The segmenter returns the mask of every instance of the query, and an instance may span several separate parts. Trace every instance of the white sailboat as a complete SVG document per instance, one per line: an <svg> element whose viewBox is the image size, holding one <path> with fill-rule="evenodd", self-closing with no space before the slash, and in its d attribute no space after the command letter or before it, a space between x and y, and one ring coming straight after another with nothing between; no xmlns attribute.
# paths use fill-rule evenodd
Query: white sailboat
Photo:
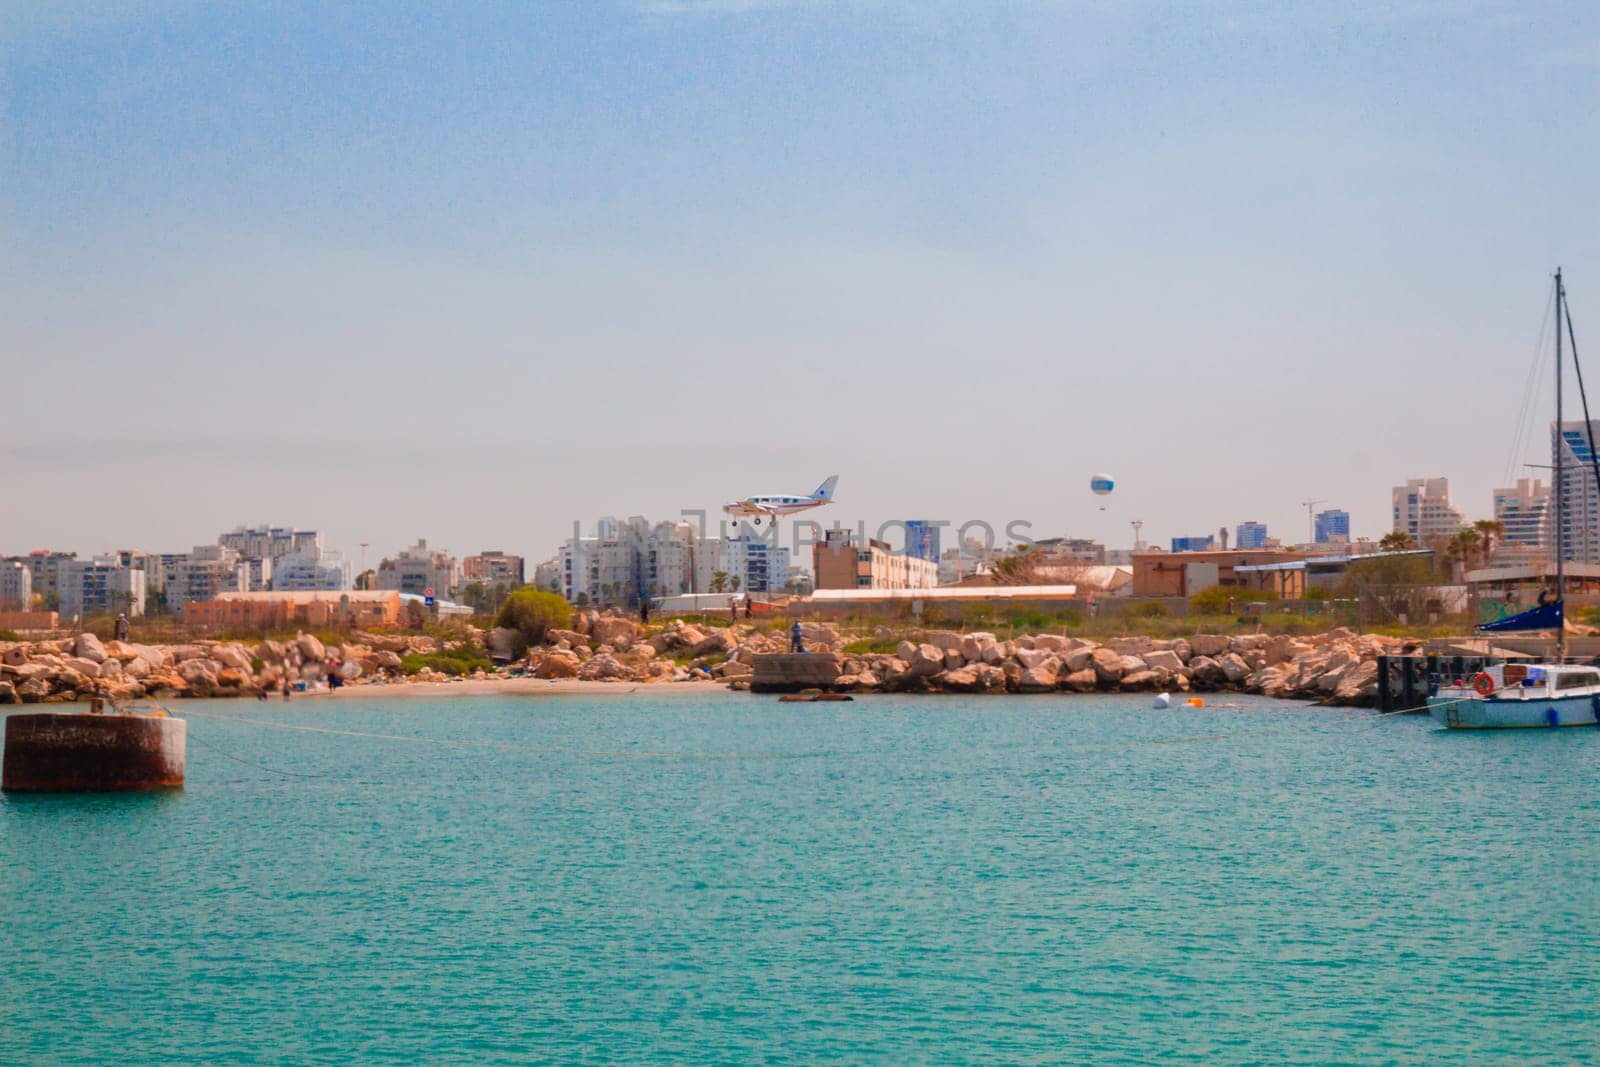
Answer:
<svg viewBox="0 0 1600 1067"><path fill-rule="evenodd" d="M1536 664L1507 664L1489 667L1472 678L1441 687L1428 701L1431 718L1450 729L1485 729L1600 725L1600 666L1565 664L1566 638L1564 610L1565 572L1563 446L1554 448L1554 477L1556 584L1554 596L1531 609L1478 628L1480 632L1495 633L1555 630L1556 652L1553 662ZM1563 426L1563 326L1571 346L1581 394L1582 377L1560 269L1554 276L1555 296L1556 427ZM1600 464L1589 427L1586 394L1583 399L1591 462L1600 481Z"/></svg>

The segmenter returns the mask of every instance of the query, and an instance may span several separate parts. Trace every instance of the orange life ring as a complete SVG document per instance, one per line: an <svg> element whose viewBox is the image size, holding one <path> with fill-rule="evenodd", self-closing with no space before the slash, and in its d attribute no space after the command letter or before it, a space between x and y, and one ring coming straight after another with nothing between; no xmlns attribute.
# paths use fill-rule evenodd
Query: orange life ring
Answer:
<svg viewBox="0 0 1600 1067"><path fill-rule="evenodd" d="M1487 697L1493 694L1495 690L1495 682L1491 675L1485 672L1480 672L1473 678L1473 688L1481 697Z"/></svg>

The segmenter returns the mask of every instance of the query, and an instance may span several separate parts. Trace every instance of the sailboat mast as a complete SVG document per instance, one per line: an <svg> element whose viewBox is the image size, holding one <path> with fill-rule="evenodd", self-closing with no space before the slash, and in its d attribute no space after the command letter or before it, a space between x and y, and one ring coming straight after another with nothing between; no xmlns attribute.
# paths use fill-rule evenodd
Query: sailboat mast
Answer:
<svg viewBox="0 0 1600 1067"><path fill-rule="evenodd" d="M1553 464L1555 507L1556 582L1555 599L1563 615L1557 634L1556 662L1560 663L1564 658L1566 641L1564 619L1565 570L1564 565L1565 545L1563 463L1565 447L1563 416L1563 354L1562 331L1564 319L1564 290L1561 271L1558 266L1555 276L1556 437Z"/></svg>

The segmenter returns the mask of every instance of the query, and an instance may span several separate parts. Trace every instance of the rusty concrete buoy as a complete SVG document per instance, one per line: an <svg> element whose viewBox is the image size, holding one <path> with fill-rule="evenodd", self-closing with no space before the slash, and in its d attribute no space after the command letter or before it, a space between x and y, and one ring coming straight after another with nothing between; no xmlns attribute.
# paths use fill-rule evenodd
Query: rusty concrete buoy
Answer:
<svg viewBox="0 0 1600 1067"><path fill-rule="evenodd" d="M186 720L171 717L123 714L25 713L9 715L5 721L3 768L0 772L0 790L11 792L90 792L141 791L180 788L184 786L186 751Z"/></svg>

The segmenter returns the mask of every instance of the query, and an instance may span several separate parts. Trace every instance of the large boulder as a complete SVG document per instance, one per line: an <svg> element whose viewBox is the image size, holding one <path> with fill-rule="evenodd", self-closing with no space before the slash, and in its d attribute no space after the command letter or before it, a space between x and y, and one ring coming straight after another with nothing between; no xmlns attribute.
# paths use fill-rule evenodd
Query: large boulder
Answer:
<svg viewBox="0 0 1600 1067"><path fill-rule="evenodd" d="M1085 644L1068 650L1063 659L1065 668L1068 672L1075 673L1088 669L1092 670L1094 654L1096 650L1096 646Z"/></svg>
<svg viewBox="0 0 1600 1067"><path fill-rule="evenodd" d="M985 651L996 644L993 633L981 632L974 632L963 636L960 643L960 651L964 660L969 663L988 662L985 658Z"/></svg>
<svg viewBox="0 0 1600 1067"><path fill-rule="evenodd" d="M1064 653L1069 648L1069 642L1065 637L1049 634L1041 634L1034 637L1034 648L1057 653Z"/></svg>
<svg viewBox="0 0 1600 1067"><path fill-rule="evenodd" d="M1223 684L1226 680L1226 676L1221 666L1217 660L1207 656L1197 655L1190 660L1187 666L1193 680L1197 686L1204 688L1214 687Z"/></svg>
<svg viewBox="0 0 1600 1067"><path fill-rule="evenodd" d="M297 636L295 644L304 660L312 662L320 662L326 658L326 650L321 640L314 635L302 633Z"/></svg>
<svg viewBox="0 0 1600 1067"><path fill-rule="evenodd" d="M534 676L541 679L565 679L578 677L582 665L577 656L569 652L553 651L541 657L534 671Z"/></svg>
<svg viewBox="0 0 1600 1067"><path fill-rule="evenodd" d="M945 662L943 650L932 644L921 644L914 646L910 658L901 657L906 663L909 675L914 678L932 677L945 669Z"/></svg>
<svg viewBox="0 0 1600 1067"><path fill-rule="evenodd" d="M1091 658L1091 665L1100 683L1109 684L1119 682L1125 670L1123 656L1108 647L1094 649Z"/></svg>
<svg viewBox="0 0 1600 1067"><path fill-rule="evenodd" d="M252 670L251 655L240 644L221 644L212 649L210 658L226 667L242 671L248 671Z"/></svg>
<svg viewBox="0 0 1600 1067"><path fill-rule="evenodd" d="M1024 669L1017 683L1017 691L1025 693L1035 693L1052 691L1056 688L1059 676L1056 666L1057 661L1053 655L1047 655L1047 661L1038 666Z"/></svg>
<svg viewBox="0 0 1600 1067"><path fill-rule="evenodd" d="M713 628L689 650L694 656L719 655L729 653L738 647L738 636L729 628Z"/></svg>
<svg viewBox="0 0 1600 1067"><path fill-rule="evenodd" d="M99 677L104 656L98 661L85 657L73 656L65 660L65 667L74 671L88 679L94 679Z"/></svg>
<svg viewBox="0 0 1600 1067"><path fill-rule="evenodd" d="M1120 688L1126 692L1143 691L1156 688L1163 682L1163 677L1160 672L1149 670L1140 670L1126 673L1120 681Z"/></svg>
<svg viewBox="0 0 1600 1067"><path fill-rule="evenodd" d="M92 633L85 632L77 635L73 641L72 652L75 657L90 660L97 664L104 661L108 656L104 646L97 636Z"/></svg>
<svg viewBox="0 0 1600 1067"><path fill-rule="evenodd" d="M986 687L977 666L964 666L958 668L947 670L935 676L934 681L940 688L955 692L980 692Z"/></svg>
<svg viewBox="0 0 1600 1067"><path fill-rule="evenodd" d="M1054 662L1059 663L1059 658L1051 651L1035 647L1036 648L1018 648L1014 653L1014 659L1026 670L1033 669L1043 665L1048 662Z"/></svg>
<svg viewBox="0 0 1600 1067"><path fill-rule="evenodd" d="M1062 688L1082 693L1093 692L1097 687L1097 675L1091 666L1068 673L1059 679L1059 683Z"/></svg>
<svg viewBox="0 0 1600 1067"><path fill-rule="evenodd" d="M0 681L0 705L13 705L21 703L21 698L13 684L8 681Z"/></svg>
<svg viewBox="0 0 1600 1067"><path fill-rule="evenodd" d="M639 627L632 619L616 616L601 616L592 621L590 632L591 636L598 644L611 644L614 648L623 649L630 647L639 634Z"/></svg>
<svg viewBox="0 0 1600 1067"><path fill-rule="evenodd" d="M1230 652L1217 661L1226 679L1231 684L1237 684L1241 682L1251 673L1250 668L1246 662L1238 653Z"/></svg>
<svg viewBox="0 0 1600 1067"><path fill-rule="evenodd" d="M1154 642L1149 636L1113 637L1106 642L1106 647L1124 656L1138 656L1144 659L1144 654L1152 649Z"/></svg>
<svg viewBox="0 0 1600 1067"><path fill-rule="evenodd" d="M611 681L627 678L629 674L628 668L610 654L597 654L584 664L577 676L583 680ZM596 623L604 622L604 618L596 621Z"/></svg>
<svg viewBox="0 0 1600 1067"><path fill-rule="evenodd" d="M1229 651L1229 638L1223 635L1209 634L1196 634L1189 643L1191 647L1193 655L1215 658Z"/></svg>
<svg viewBox="0 0 1600 1067"><path fill-rule="evenodd" d="M1183 662L1174 651L1167 650L1152 650L1143 654L1142 658L1147 667L1154 669L1159 668L1176 671L1183 666Z"/></svg>
<svg viewBox="0 0 1600 1067"><path fill-rule="evenodd" d="M952 649L960 651L962 640L961 635L950 631L929 631L924 635L923 643L931 644L943 651Z"/></svg>

